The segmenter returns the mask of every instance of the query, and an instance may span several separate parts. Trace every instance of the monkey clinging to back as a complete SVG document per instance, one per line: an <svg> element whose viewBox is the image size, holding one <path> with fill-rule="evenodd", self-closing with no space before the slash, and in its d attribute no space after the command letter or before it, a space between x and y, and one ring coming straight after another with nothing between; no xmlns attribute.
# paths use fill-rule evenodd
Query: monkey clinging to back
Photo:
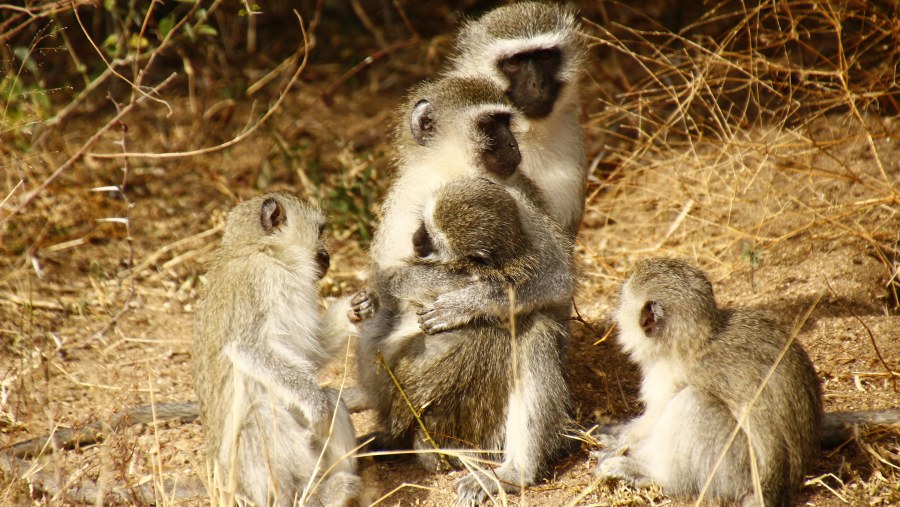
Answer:
<svg viewBox="0 0 900 507"><path fill-rule="evenodd" d="M341 337L327 334L338 329L344 316L331 313L320 323L317 282L328 268L329 258L321 242L325 221L319 209L287 193L272 193L240 203L229 212L221 245L210 267L195 327L194 363L196 388L207 445L207 460L220 495L236 494L237 498L258 505L293 505L302 500L305 505L347 505L357 497L360 485L352 452L356 444L352 423L336 392L320 388L315 375Z"/></svg>
<svg viewBox="0 0 900 507"><path fill-rule="evenodd" d="M599 451L601 458L596 471L599 476L641 484L652 482L659 484L665 493L676 496L696 496L713 473L707 496L757 506L751 459L755 459L764 505L788 505L793 492L802 485L804 475L817 453L821 415L821 387L808 356L797 342L787 345L791 337L785 329L762 312L746 308L722 309L716 305L711 284L702 271L681 260L657 258L639 262L629 280L623 286L616 317L620 345L642 369L641 398L645 405L644 414L628 423L610 450ZM717 471L712 470L739 420L741 427ZM757 398L756 394L774 364L778 364Z"/></svg>

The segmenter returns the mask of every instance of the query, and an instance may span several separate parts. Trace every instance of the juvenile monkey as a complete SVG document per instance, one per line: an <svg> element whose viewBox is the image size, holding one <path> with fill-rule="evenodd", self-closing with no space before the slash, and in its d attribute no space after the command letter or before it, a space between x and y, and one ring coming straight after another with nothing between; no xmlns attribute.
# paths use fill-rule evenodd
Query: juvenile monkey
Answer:
<svg viewBox="0 0 900 507"><path fill-rule="evenodd" d="M505 103L502 91L488 79L452 77L425 83L415 88L399 111L401 118L395 137L398 174L384 202L382 219L376 230L370 254L374 279L380 278L382 271L405 264L414 254L410 238L419 228L424 201L443 184L461 176L482 176L513 189L513 195L527 206L544 210L547 206L540 190L518 171L521 159L517 138L521 115ZM459 289L440 294L422 308L422 325L426 332L433 333L455 328L477 318L492 316L506 319L509 310L505 284L462 284ZM538 248L544 264L540 275L523 280L516 293L516 311L527 313L537 308L554 307L567 314L573 292L571 264L555 260L571 256L571 240L566 240L564 249L562 243ZM529 235L534 223L533 214L526 214L524 225ZM498 305L483 305L484 300L498 301Z"/></svg>
<svg viewBox="0 0 900 507"><path fill-rule="evenodd" d="M483 450L501 458L502 464L491 474L475 472L456 483L459 504L477 503L498 492L498 485L511 492L536 482L566 446L565 432L570 401L564 373L564 344L569 328L558 312L540 310L516 314L513 327L507 319L478 318L461 327L435 335L423 333L412 313L397 310L405 305L416 306L462 284L515 286L544 269L541 248L556 242L566 254L555 261L571 267L571 249L566 235L552 219L508 188L482 178L462 178L442 186L426 205L415 233L408 238L414 254L403 264L387 270L376 280L379 308L364 294L354 300L360 321L360 356L380 355L402 390L402 394L386 371L370 370L362 373L363 384L369 387L384 429L380 444L387 448L434 449L429 439L442 448L467 448ZM442 460L437 453L417 454L420 463L428 469L438 469ZM408 405L406 399L419 414L425 430L420 427ZM457 460L446 458L450 465L459 466Z"/></svg>
<svg viewBox="0 0 900 507"><path fill-rule="evenodd" d="M788 505L793 492L802 485L804 474L815 457L818 447L821 416L821 387L811 362L799 343L791 343L783 357L778 358L791 337L785 329L762 312L746 308L722 309L716 305L711 284L703 272L682 260L659 258L640 261L623 287L616 316L619 344L642 369L641 399L646 406L643 415L628 423L610 451L601 451L596 471L599 477L625 480L640 485L654 481L668 494L676 496L697 495L714 472L708 491L710 497L749 505ZM739 420L740 428L717 472L712 469ZM755 496L752 470L754 456L763 498ZM778 364L756 400L755 395L774 364Z"/></svg>
<svg viewBox="0 0 900 507"><path fill-rule="evenodd" d="M331 345L340 341L319 334L330 329L328 319L338 319L333 314L320 322L317 282L329 267L329 256L322 243L325 220L319 209L288 193L278 192L260 196L238 204L228 214L222 243L210 266L196 321L194 357L195 384L207 445L207 459L220 492L259 505L295 505L299 500L308 505L348 505L356 498L360 487L353 450L356 444L352 423L336 392L318 387L316 373L329 357Z"/></svg>
<svg viewBox="0 0 900 507"><path fill-rule="evenodd" d="M521 2L495 8L476 20L467 22L460 30L450 68L446 74L450 76L477 76L489 79L502 89L508 100L524 115L523 130L517 136L523 147L522 172L532 180L545 196L551 215L574 237L581 223L584 206L587 165L582 128L580 124L580 84L586 60L586 42L574 12L560 5L534 2Z"/></svg>

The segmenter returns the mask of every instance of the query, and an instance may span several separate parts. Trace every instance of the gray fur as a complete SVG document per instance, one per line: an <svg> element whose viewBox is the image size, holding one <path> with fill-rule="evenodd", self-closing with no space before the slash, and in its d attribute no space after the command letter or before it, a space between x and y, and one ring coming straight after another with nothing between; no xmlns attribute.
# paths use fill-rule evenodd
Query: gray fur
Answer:
<svg viewBox="0 0 900 507"><path fill-rule="evenodd" d="M424 334L407 310L433 300L439 294L475 286L515 286L527 278L539 277L545 253L536 251L547 243L563 245L557 262L571 267L571 247L557 225L521 196L513 197L514 191L483 179L465 178L443 185L426 208L424 223L435 240L436 254L423 259L409 259L405 265L383 271L374 279L379 305L371 318L360 322L360 369L362 381L378 411L385 432L381 443L386 447L432 449L406 403L387 373L371 361L379 352L439 447L480 449L504 463L493 472L508 492L537 482L550 463L566 446L565 432L570 401L564 373L564 346L569 326L556 307L536 307L516 314L514 339L507 318L474 318L461 327L436 334ZM463 478L457 485L458 503L477 503L498 492L494 475ZM443 463L436 453L418 454L419 463L432 470ZM482 305L509 306L506 293L497 292L494 299L478 301ZM471 252L484 250L494 262L483 264L469 261ZM356 302L369 310L371 299L357 297ZM471 221L492 226L488 228L473 227ZM447 458L448 465L459 466L458 460ZM511 233L497 234L498 227Z"/></svg>
<svg viewBox="0 0 900 507"><path fill-rule="evenodd" d="M562 51L562 65L557 76L563 87L550 115L543 118L523 118L527 126L522 135L517 136L523 147L522 172L540 188L548 202L550 213L574 239L583 216L586 180L588 168L580 117L580 82L583 76L587 53L587 39L582 32L575 12L563 6L540 2L518 2L493 9L477 19L467 21L460 29L449 69L445 72L445 76L460 76L488 78L505 93L509 91L510 82L499 69L499 61L516 53L538 49L556 48Z"/></svg>
<svg viewBox="0 0 900 507"><path fill-rule="evenodd" d="M624 284L617 319L620 344L640 366L644 377L641 396L646 406L644 414L627 425L615 442L612 451L603 451L596 474L638 483L651 481L659 484L668 495L696 496L712 472L714 464L745 409L750 413L711 483L709 497L756 506L759 500L754 496L748 442L754 447L764 505L789 505L792 494L802 485L804 476L817 454L822 414L820 385L808 356L800 345L793 341L757 400L752 398L791 336L784 327L761 311L747 308L721 309L716 306L711 285L703 272L680 260L656 258L638 262L631 278ZM651 324L651 309L659 307L663 316ZM649 337L643 330L654 329Z"/></svg>
<svg viewBox="0 0 900 507"><path fill-rule="evenodd" d="M328 260L319 236L325 219L319 209L288 193L274 193L251 199L235 206L228 215L221 245L209 268L195 327L194 368L196 390L207 443L207 461L215 476L217 494L226 500L231 493L232 478L238 500L259 505L294 505L307 492L308 505L347 505L357 497L360 485L354 456L345 457L356 446L352 423L336 392L320 388L315 376L329 356L328 343L319 337L320 330L336 328L320 321L317 283ZM334 467L315 488L323 474L334 463Z"/></svg>

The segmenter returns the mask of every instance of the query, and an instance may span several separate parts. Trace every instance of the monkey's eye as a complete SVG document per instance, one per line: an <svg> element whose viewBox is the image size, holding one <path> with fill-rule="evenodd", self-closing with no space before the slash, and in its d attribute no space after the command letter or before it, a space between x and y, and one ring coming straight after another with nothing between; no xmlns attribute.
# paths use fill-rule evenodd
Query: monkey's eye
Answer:
<svg viewBox="0 0 900 507"><path fill-rule="evenodd" d="M468 260L473 263L476 264L489 267L494 267L494 262L491 256L488 252L482 251L479 250L467 256Z"/></svg>
<svg viewBox="0 0 900 507"><path fill-rule="evenodd" d="M501 61L501 66L504 71L511 72L515 72L519 70L522 64L522 57L519 55L513 55L513 56L506 58Z"/></svg>
<svg viewBox="0 0 900 507"><path fill-rule="evenodd" d="M542 61L548 61L554 58L554 52L549 50L540 50L535 53L535 58Z"/></svg>

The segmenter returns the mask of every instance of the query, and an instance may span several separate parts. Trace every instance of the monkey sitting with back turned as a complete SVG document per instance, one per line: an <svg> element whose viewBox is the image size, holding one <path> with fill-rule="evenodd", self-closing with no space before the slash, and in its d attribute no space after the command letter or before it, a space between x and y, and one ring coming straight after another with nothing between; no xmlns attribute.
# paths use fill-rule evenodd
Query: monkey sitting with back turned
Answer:
<svg viewBox="0 0 900 507"><path fill-rule="evenodd" d="M194 356L195 383L206 440L208 462L219 498L230 504L230 497L257 505L350 505L358 497L360 483L353 454L356 443L351 418L333 390L323 390L314 377L342 337L328 334L339 332L344 316L331 312L320 322L317 282L329 267L329 256L323 245L324 217L319 209L288 193L279 192L262 196L237 204L228 215L221 245L210 267L195 327Z"/></svg>
<svg viewBox="0 0 900 507"><path fill-rule="evenodd" d="M619 344L642 369L641 399L646 406L643 414L626 425L618 437L605 437L611 449L600 451L596 474L601 478L626 480L639 486L650 482L660 485L665 493L676 496L697 496L709 479L708 496L745 505L789 505L792 493L802 485L805 471L810 467L818 448L822 409L820 384L807 354L782 326L760 311L745 308L721 309L716 305L711 284L703 272L682 260L659 258L640 261L623 287L616 316ZM739 424L740 430L729 446L729 437ZM715 464L724 451L724 458L716 471ZM757 481L762 491L755 491Z"/></svg>

